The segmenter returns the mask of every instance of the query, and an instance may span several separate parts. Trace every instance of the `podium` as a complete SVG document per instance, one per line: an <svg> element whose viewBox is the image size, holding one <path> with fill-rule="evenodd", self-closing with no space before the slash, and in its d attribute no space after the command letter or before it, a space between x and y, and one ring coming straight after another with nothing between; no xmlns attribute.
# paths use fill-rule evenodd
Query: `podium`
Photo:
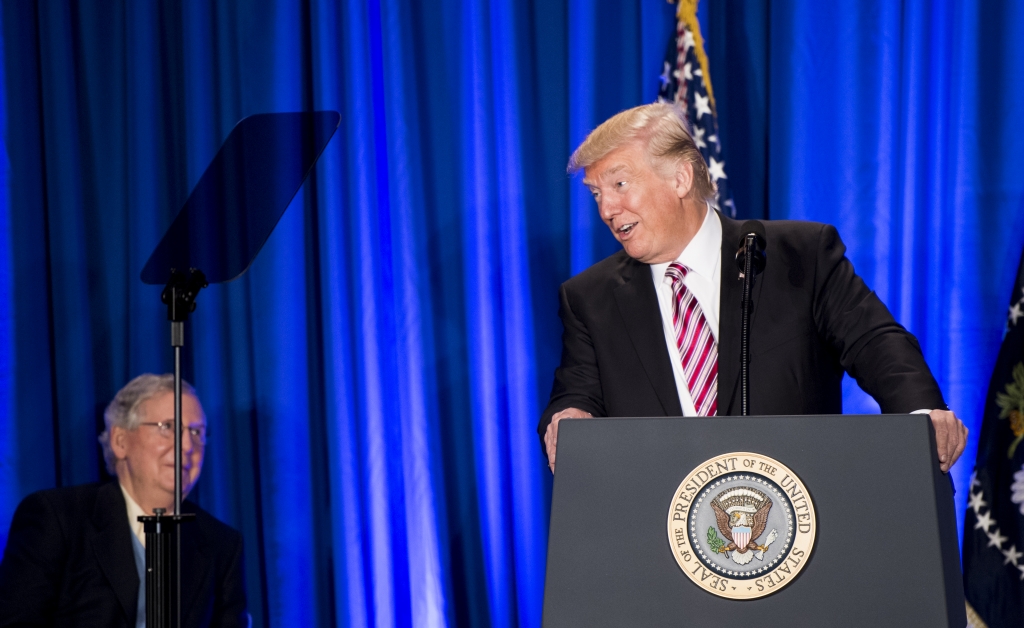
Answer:
<svg viewBox="0 0 1024 628"><path fill-rule="evenodd" d="M792 627L966 626L952 481L939 468L932 425L927 415L841 415L837 416L589 419L561 421L551 511L543 622L545 628L619 626ZM798 528L807 526L799 495L787 473L776 477L742 474L747 463L755 470L761 458L777 461L798 477L813 507L813 539L803 560L788 558L800 571L779 573L775 580L748 573L783 558L782 549L800 557L800 550L787 544L786 519L799 541ZM771 520L757 527L757 508L767 495L773 499ZM751 480L764 491L743 489L722 493L734 478ZM761 597L746 600L723 597L731 586L735 595L746 589ZM700 465L713 460L734 459L712 467L702 474ZM746 543L750 535L749 554L726 550ZM709 592L712 577L722 592ZM716 529L714 511L723 513Z"/></svg>

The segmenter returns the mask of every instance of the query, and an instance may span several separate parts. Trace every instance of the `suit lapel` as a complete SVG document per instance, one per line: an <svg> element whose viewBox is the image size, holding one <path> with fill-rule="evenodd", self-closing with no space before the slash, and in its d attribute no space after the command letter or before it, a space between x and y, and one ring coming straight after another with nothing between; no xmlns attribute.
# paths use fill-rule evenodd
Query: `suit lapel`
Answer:
<svg viewBox="0 0 1024 628"><path fill-rule="evenodd" d="M622 283L614 292L618 308L623 318L626 330L662 406L666 416L681 416L682 412L665 338L657 296L650 273L650 267L624 255L621 270Z"/></svg>
<svg viewBox="0 0 1024 628"><path fill-rule="evenodd" d="M739 380L740 352L742 284L736 264L735 259L741 224L720 214L723 238L722 245L719 328L718 401L719 415L731 415L734 407L734 399Z"/></svg>
<svg viewBox="0 0 1024 628"><path fill-rule="evenodd" d="M735 258L740 243L742 223L719 214L721 219L723 239L722 246L721 288L720 293L718 391L719 401L719 415L740 414L739 385L741 360L742 304L742 292L743 284ZM761 287L764 280L756 280L752 296L753 306L750 319L750 327L753 335L754 322L761 299Z"/></svg>
<svg viewBox="0 0 1024 628"><path fill-rule="evenodd" d="M134 625L140 585L136 569L134 554L127 517L127 508L117 481L105 484L98 489L93 515L93 523L96 531L93 546L97 562L114 591L130 625Z"/></svg>

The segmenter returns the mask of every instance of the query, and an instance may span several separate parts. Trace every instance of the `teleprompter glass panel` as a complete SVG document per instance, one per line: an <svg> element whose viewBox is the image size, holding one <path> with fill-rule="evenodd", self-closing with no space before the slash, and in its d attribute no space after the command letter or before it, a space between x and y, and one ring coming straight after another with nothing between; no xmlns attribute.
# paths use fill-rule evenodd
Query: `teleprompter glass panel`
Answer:
<svg viewBox="0 0 1024 628"><path fill-rule="evenodd" d="M271 233L340 124L340 114L333 111L258 114L244 118L235 126L191 193L166 233L150 257L141 274L142 281L149 284L166 284L173 270L187 273L192 267L204 272L209 283L229 281L241 275L249 266Z"/></svg>

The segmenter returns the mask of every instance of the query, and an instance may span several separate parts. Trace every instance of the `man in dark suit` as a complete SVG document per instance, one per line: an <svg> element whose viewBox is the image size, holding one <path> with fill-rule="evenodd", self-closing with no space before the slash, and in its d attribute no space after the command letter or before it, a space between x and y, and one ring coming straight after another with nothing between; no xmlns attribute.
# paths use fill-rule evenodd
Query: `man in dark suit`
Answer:
<svg viewBox="0 0 1024 628"><path fill-rule="evenodd" d="M142 375L131 381L115 397L105 412L106 429L100 439L108 466L118 481L41 491L25 498L15 513L0 569L0 626L143 626L145 621L144 588L145 537L137 517L161 507L172 513L174 497L173 406L173 376ZM182 626L244 626L248 624L242 562L242 535L191 503L185 501L182 511L196 513L196 519L182 526ZM182 404L183 493L193 487L201 471L206 433L206 420L194 390L185 383Z"/></svg>
<svg viewBox="0 0 1024 628"><path fill-rule="evenodd" d="M538 428L553 471L559 423L561 419L600 416L739 415L740 309L742 282L734 258L741 240L741 225L709 208L715 192L714 182L678 108L660 102L621 112L594 130L572 156L570 171L583 170L601 216L624 249L562 284L560 314L564 327L562 356L549 401ZM769 221L764 224L768 265L755 284L751 322L751 415L840 414L842 372L849 372L887 413L929 412L935 427L940 465L947 472L966 444L967 429L948 409L913 336L900 325L855 273L835 228L824 224L790 221Z"/></svg>

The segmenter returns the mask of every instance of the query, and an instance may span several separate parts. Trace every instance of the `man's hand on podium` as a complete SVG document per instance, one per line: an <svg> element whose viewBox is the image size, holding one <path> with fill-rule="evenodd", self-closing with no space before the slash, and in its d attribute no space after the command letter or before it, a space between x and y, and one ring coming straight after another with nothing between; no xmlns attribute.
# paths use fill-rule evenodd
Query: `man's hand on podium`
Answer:
<svg viewBox="0 0 1024 628"><path fill-rule="evenodd" d="M574 408L568 408L553 415L551 421L546 430L544 439L551 472L554 473L555 461L557 442L558 424L562 419L569 418L592 418L592 415L588 412Z"/></svg>
<svg viewBox="0 0 1024 628"><path fill-rule="evenodd" d="M946 410L932 410L929 414L934 427L941 471L947 472L961 455L967 443L968 430L964 424L957 418L953 412ZM549 458L551 455L549 447Z"/></svg>

